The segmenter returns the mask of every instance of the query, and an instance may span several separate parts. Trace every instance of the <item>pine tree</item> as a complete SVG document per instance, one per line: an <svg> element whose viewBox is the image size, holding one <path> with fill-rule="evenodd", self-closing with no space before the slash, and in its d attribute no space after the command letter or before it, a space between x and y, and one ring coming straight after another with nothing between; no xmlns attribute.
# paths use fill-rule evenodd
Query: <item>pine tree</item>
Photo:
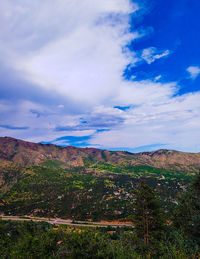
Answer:
<svg viewBox="0 0 200 259"><path fill-rule="evenodd" d="M176 228L182 230L182 231L187 239L190 239L199 245L200 245L200 173L198 174L197 174L192 183L188 189L182 196L178 206L174 213L174 224Z"/></svg>
<svg viewBox="0 0 200 259"><path fill-rule="evenodd" d="M148 245L150 243L154 240L159 240L160 237L164 228L164 221L161 204L157 197L157 196L153 189L149 186L143 181L141 181L137 186L136 190L135 190L134 213L133 217L135 228L136 233L138 237L138 238L143 239L144 243L144 244Z"/></svg>

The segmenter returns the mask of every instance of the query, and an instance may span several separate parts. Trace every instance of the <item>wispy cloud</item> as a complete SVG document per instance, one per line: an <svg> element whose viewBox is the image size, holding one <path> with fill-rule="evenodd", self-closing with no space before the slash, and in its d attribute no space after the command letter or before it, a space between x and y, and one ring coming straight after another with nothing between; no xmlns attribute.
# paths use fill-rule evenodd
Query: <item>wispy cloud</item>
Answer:
<svg viewBox="0 0 200 259"><path fill-rule="evenodd" d="M156 76L154 80L157 81L159 81L162 77L162 75L157 75L159 76Z"/></svg>
<svg viewBox="0 0 200 259"><path fill-rule="evenodd" d="M147 62L149 64L150 64L157 60L158 59L162 59L160 58L166 57L170 54L172 53L168 50L160 51L156 50L158 49L154 47L148 47L150 48L143 49L141 56L141 58Z"/></svg>
<svg viewBox="0 0 200 259"><path fill-rule="evenodd" d="M192 79L196 79L200 73L200 67L196 66L191 66L187 68L187 72L190 74L190 78Z"/></svg>
<svg viewBox="0 0 200 259"><path fill-rule="evenodd" d="M23 127L10 125L0 125L0 129L1 128L12 130L25 130L29 129L29 127L25 127L27 126Z"/></svg>

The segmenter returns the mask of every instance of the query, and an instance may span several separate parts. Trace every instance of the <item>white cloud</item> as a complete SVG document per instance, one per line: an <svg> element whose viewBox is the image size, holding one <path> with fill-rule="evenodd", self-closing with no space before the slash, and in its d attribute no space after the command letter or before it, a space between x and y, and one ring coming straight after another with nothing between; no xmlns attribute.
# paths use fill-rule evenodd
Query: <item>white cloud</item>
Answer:
<svg viewBox="0 0 200 259"><path fill-rule="evenodd" d="M0 35L3 41L7 39L6 52L13 67L20 72L25 79L46 89L63 95L73 100L90 104L99 103L108 98L114 91L120 80L124 68L128 62L134 63L136 59L131 55L127 49L122 52L122 48L131 40L140 36L137 32L129 33L129 14L138 9L137 5L128 0L107 0L99 1L87 0L83 1L75 0L60 0L56 2L52 0L48 1L39 1L29 2L23 1L13 4L13 2L7 0L2 2L0 9L3 15L1 24L4 29Z"/></svg>
<svg viewBox="0 0 200 259"><path fill-rule="evenodd" d="M196 79L200 73L200 67L196 66L191 66L187 68L187 72L190 74L190 78L192 79Z"/></svg>
<svg viewBox="0 0 200 259"><path fill-rule="evenodd" d="M90 144L95 145L101 143L101 147L106 148L114 148L118 147L127 148L133 148L141 146L146 146L156 144L165 145L165 148L176 149L184 151L188 150L194 152L199 152L200 148L200 141L199 143L200 135L200 116L198 111L200 108L199 98L200 100L200 93L196 93L194 94L187 94L181 97L169 98L159 104L156 102L147 102L143 104L124 112L124 118L126 118L123 124L119 125L111 130L98 133L90 140Z"/></svg>
<svg viewBox="0 0 200 259"><path fill-rule="evenodd" d="M134 75L129 82L124 80L122 76L124 70L128 64L135 65L142 58L149 64L160 58L166 57L172 52L168 50L160 51L153 47L144 49L139 59L136 52L128 50L125 46L131 41L142 36L136 31L130 33L129 15L140 7L128 0L86 0L82 1L78 0L21 1L2 0L0 4L0 38L1 48L0 62L13 69L17 75L31 83L24 86L29 87L33 93L34 83L41 91L45 90L48 95L60 96L56 103L46 103L35 101L26 101L27 96L19 102L11 102L4 100L0 102L0 109L1 125L15 125L16 129L0 127L0 136L8 135L35 142L42 141L54 141L63 136L93 136L89 143L94 146L98 146L107 148L116 147L134 148L139 146L152 145L156 143L165 144L169 148L194 151L200 151L200 143L199 92L178 97L174 97L179 88L176 82L166 83L159 82L160 75L153 80L136 81ZM115 106L131 107L124 110L113 108ZM190 69L189 71L193 77L198 76ZM17 129L17 127L30 127L27 129ZM104 129L105 131L94 133L100 129Z"/></svg>
<svg viewBox="0 0 200 259"><path fill-rule="evenodd" d="M158 51L157 48L153 47L148 47L150 48L143 49L141 57L143 59L149 64L153 63L156 60L161 58L166 57L170 54L170 51L168 50L166 50L162 52Z"/></svg>
<svg viewBox="0 0 200 259"><path fill-rule="evenodd" d="M76 116L74 115L67 115L63 112L61 112L60 108L51 107L47 108L46 106L27 101L23 101L15 104L11 103L0 103L0 107L4 107L4 109L0 110L0 116L2 119L0 124L0 132L1 136L10 136L30 141L37 142L46 141L46 142L54 140L63 136L64 135L76 136L78 137L83 136L87 136L91 135L95 133L95 129L72 130L76 128L76 126L79 125L81 115ZM73 129L71 130L55 131L57 125L62 125ZM28 129L12 129L1 127L1 125L15 126L19 128L28 127Z"/></svg>

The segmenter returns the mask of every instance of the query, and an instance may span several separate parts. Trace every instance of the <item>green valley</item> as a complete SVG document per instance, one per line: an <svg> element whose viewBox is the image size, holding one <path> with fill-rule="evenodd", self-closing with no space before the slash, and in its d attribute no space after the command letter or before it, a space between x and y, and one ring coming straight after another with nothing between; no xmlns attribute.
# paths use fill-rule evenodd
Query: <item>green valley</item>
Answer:
<svg viewBox="0 0 200 259"><path fill-rule="evenodd" d="M199 154L185 153L167 150L162 150L133 154L126 152L115 152L88 148L60 147L52 145L37 144L9 138L0 138L0 213L3 217L0 222L0 257L5 258L126 258L170 258L183 259L198 258L199 248L199 215L200 211L199 198L199 180L200 158ZM99 225L106 221L107 227ZM24 222L33 220L37 222Z"/></svg>

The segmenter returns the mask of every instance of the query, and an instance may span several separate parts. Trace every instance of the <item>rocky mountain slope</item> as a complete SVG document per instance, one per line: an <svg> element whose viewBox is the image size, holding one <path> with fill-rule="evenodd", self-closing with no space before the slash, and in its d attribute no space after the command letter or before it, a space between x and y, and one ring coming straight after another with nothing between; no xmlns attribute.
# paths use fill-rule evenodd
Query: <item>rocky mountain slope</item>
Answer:
<svg viewBox="0 0 200 259"><path fill-rule="evenodd" d="M13 162L22 166L38 165L48 160L60 161L63 168L76 167L81 167L85 166L85 161L100 162L104 162L114 164L133 165L131 166L144 165L171 170L180 170L190 172L197 172L200 167L200 153L188 153L170 150L160 150L152 152L133 153L118 151L110 151L91 148L78 148L69 146L67 147L62 147L51 144L32 143L8 137L0 137L0 160Z"/></svg>

